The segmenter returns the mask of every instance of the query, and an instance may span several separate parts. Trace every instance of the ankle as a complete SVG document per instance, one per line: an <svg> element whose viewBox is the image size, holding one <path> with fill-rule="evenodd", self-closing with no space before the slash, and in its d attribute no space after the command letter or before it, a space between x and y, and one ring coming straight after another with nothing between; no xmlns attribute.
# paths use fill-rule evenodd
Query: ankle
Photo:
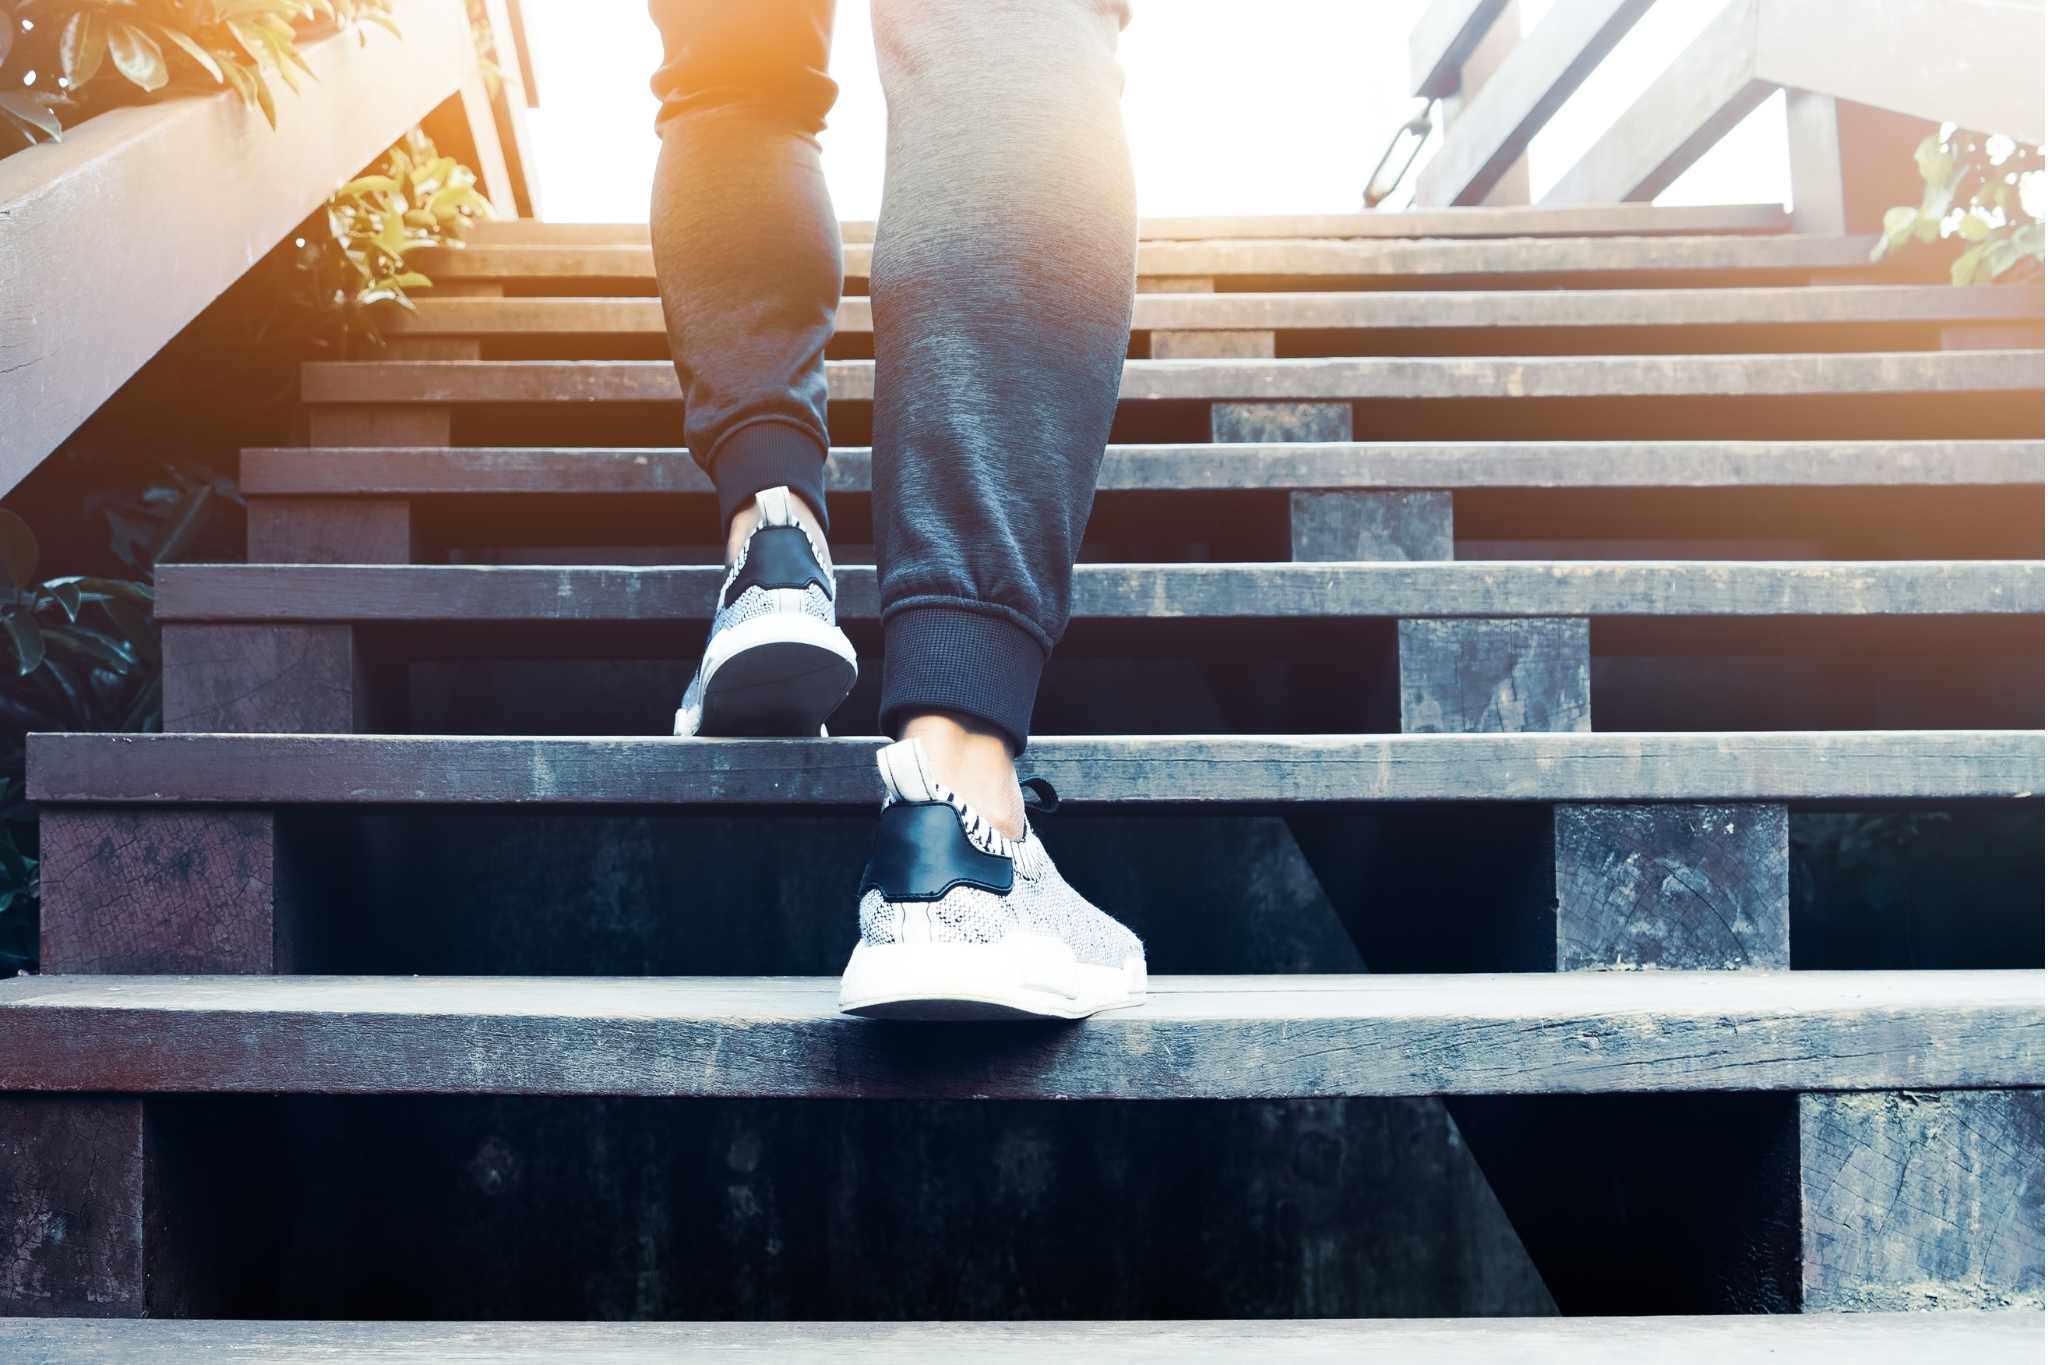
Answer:
<svg viewBox="0 0 2048 1365"><path fill-rule="evenodd" d="M726 533L724 562L728 567L735 563L748 538L759 524L761 514L757 498L751 497L734 512ZM790 501L796 520L806 531L819 552L822 566L829 572L832 568L829 544L820 516L803 496L792 493Z"/></svg>
<svg viewBox="0 0 2048 1365"><path fill-rule="evenodd" d="M910 716L900 728L900 738L920 740L935 777L959 794L1007 837L1020 840L1024 835L1025 807L1008 742L998 732L964 715L940 712Z"/></svg>

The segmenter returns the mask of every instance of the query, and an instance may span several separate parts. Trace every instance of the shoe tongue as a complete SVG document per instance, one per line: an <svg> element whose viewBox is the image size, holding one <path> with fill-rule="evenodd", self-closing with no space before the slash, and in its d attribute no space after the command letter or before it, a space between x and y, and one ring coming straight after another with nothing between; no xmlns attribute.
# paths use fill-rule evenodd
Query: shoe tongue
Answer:
<svg viewBox="0 0 2048 1365"><path fill-rule="evenodd" d="M877 753L877 764L885 790L884 807L901 802L919 803L943 800L920 741L907 739L887 745Z"/></svg>
<svg viewBox="0 0 2048 1365"><path fill-rule="evenodd" d="M798 525L791 503L791 493L786 485L762 490L755 495L759 516L758 527L787 527Z"/></svg>

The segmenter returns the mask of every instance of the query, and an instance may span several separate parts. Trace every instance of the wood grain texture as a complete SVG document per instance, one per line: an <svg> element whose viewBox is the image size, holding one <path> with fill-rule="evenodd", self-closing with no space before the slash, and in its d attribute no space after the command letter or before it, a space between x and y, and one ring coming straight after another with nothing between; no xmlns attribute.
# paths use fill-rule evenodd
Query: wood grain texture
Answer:
<svg viewBox="0 0 2048 1365"><path fill-rule="evenodd" d="M1415 180L1414 202L1426 206L1481 203L1525 152L1528 144L1649 8L1650 0L1586 0L1549 11L1517 42L1477 94L1464 103L1455 122L1446 128L1440 148L1422 167Z"/></svg>
<svg viewBox="0 0 2048 1365"><path fill-rule="evenodd" d="M410 503L396 498L283 498L262 498L249 504L247 519L247 554L251 562L310 563L409 563L413 556L414 541Z"/></svg>
<svg viewBox="0 0 2048 1365"><path fill-rule="evenodd" d="M289 952L280 935L274 897L282 880L274 815L264 809L46 809L40 816L42 886L41 965L44 971L74 973L205 971L265 973L290 969Z"/></svg>
<svg viewBox="0 0 2048 1365"><path fill-rule="evenodd" d="M14 1091L607 1094L690 1096L1179 1099L1361 1095L1646 1093L1655 1091L2037 1087L2042 1083L2043 976L2039 971L1869 972L1212 977L1155 977L1148 1003L1073 1026L888 1027L837 1013L837 978L167 977L29 977L0 983L0 1013L11 1045L0 1057L0 1086Z"/></svg>
<svg viewBox="0 0 2048 1365"><path fill-rule="evenodd" d="M1409 734L1525 733L1529 732L1584 733L1592 730L1590 627L1585 618L1426 620L1409 618L1397 625L1397 646L1402 731Z"/></svg>
<svg viewBox="0 0 2048 1365"><path fill-rule="evenodd" d="M1159 329L1151 332L1149 340L1150 358L1157 359L1230 358L1234 359L1273 358L1277 349L1274 330L1177 330Z"/></svg>
<svg viewBox="0 0 2048 1365"><path fill-rule="evenodd" d="M274 130L227 91L109 111L67 130L63 141L23 150L0 166L0 216L7 242L0 254L0 466L0 492L11 488L183 328L326 197L455 89L461 59L471 46L459 11L438 0L403 0L393 12L406 40L381 32L334 35L307 43L302 54L314 74ZM230 202L190 193L194 178L242 187Z"/></svg>
<svg viewBox="0 0 2048 1365"><path fill-rule="evenodd" d="M0 1318L140 1316L145 1310L144 1184L144 1105L136 1098L0 1095L0 1314ZM9 1329L0 1325L0 1354L21 1361L8 1344Z"/></svg>
<svg viewBox="0 0 2048 1365"><path fill-rule="evenodd" d="M1248 438L1249 421L1231 427L1216 441L1245 442L1223 450L1211 443L1110 446L1097 485L1102 490L1529 487L2037 486L2043 482L2043 443L2019 440L1825 441L1723 441L1353 442L1344 438L1295 441ZM684 449L627 447L410 447L387 448L265 447L241 452L241 487L250 497L507 494L709 495L711 484ZM866 495L871 489L871 451L864 447L835 447L825 471L829 493ZM1319 405L1349 423L1349 405ZM1213 420L1240 404L1213 407Z"/></svg>
<svg viewBox="0 0 2048 1365"><path fill-rule="evenodd" d="M1322 238L1431 238L1585 236L1783 232L1790 221L1781 203L1707 206L1597 205L1555 208L1493 207L1355 212L1299 215L1276 214L1144 217L1139 220L1139 238L1145 241ZM475 225L467 240L478 245L648 245L647 222L585 223L501 219ZM841 234L845 243L872 244L875 225L870 219L843 221Z"/></svg>
<svg viewBox="0 0 2048 1365"><path fill-rule="evenodd" d="M1258 360L1132 360L1123 368L1123 401L1271 401L1387 399L1500 400L1571 397L1727 397L1745 400L1764 395L1800 395L1993 392L2040 390L2043 354L2035 351L1995 350L1764 355L1321 358ZM301 397L310 404L461 405L483 403L679 403L681 390L672 364L664 361L307 362L302 368ZM873 397L873 361L826 361L829 395L836 402L871 402ZM422 443L408 440L357 444Z"/></svg>
<svg viewBox="0 0 2048 1365"><path fill-rule="evenodd" d="M162 632L163 728L168 731L297 732L346 732L364 728L368 707L368 666L353 629L345 624L275 625L204 623L166 626Z"/></svg>
<svg viewBox="0 0 2048 1365"><path fill-rule="evenodd" d="M1453 499L1447 490L1373 492L1345 491L1295 491L1289 495L1290 554L1295 562L1366 561L1451 561L1453 554Z"/></svg>
<svg viewBox="0 0 2048 1365"><path fill-rule="evenodd" d="M1790 968L1789 829L1787 808L1780 804L1603 806L1564 804L1554 812L1558 971L1639 969L1746 970Z"/></svg>
<svg viewBox="0 0 2048 1365"><path fill-rule="evenodd" d="M373 402L324 405L306 410L309 443L321 446L391 446L448 445L452 439L452 417L447 407L419 405L393 406Z"/></svg>
<svg viewBox="0 0 2048 1365"><path fill-rule="evenodd" d="M2035 615L2043 611L2044 571L2040 563L1997 561L1579 562L1439 561L1371 563L1079 565L1073 578L1072 611L1076 618L1125 620L1354 617L1483 618L1616 615L1781 617L1814 616ZM724 574L716 564L662 568L496 565L168 565L160 570L158 616L165 622L575 621L600 622L708 619ZM1440 549L1449 521L1442 494L1332 495L1405 498L1399 510L1424 515L1386 530L1414 550ZM874 568L847 564L837 569L837 611L845 619L873 619L879 610ZM1372 531L1316 524L1314 549L1355 550Z"/></svg>
<svg viewBox="0 0 2048 1365"><path fill-rule="evenodd" d="M1137 297L1132 330L1153 334L1153 357L1164 357L1158 333L1325 330L1663 328L1702 326L1793 326L2038 320L2043 312L2040 292L2024 289L1959 289L1946 285L1816 285L1803 287L1753 287L1668 289L1324 292L1143 293ZM436 290L417 299L417 312L400 315L384 325L394 347L412 338L467 338L518 336L665 336L659 300L651 298L559 297L477 298L443 297ZM872 334L872 309L869 299L857 295L840 301L835 331L843 336ZM390 359L454 359L462 356L389 354Z"/></svg>
<svg viewBox="0 0 2048 1365"><path fill-rule="evenodd" d="M2040 1089L1801 1096L1801 1184L1805 1228L1804 1305L1807 1311L2040 1307L2043 1301L2043 1099Z"/></svg>
<svg viewBox="0 0 2048 1365"><path fill-rule="evenodd" d="M1054 782L1068 803L1136 806L1408 801L1690 801L2038 797L2043 789L2042 736L2026 731L1773 732L1752 733L1258 736L1033 738L1029 768ZM29 797L47 803L648 805L689 806L746 803L870 806L880 800L871 739L715 740L380 736L37 734L29 736Z"/></svg>
<svg viewBox="0 0 2048 1365"><path fill-rule="evenodd" d="M1603 276L1695 272L1869 271L1872 236L1816 237L1782 234L1429 239L1152 241L1139 244L1137 259L1138 276L1371 279L1443 276ZM430 249L416 254L420 269L434 279L611 280L653 283L652 249L642 243L568 246L497 246L476 244L460 249ZM849 278L866 278L872 248L848 243L844 265Z"/></svg>

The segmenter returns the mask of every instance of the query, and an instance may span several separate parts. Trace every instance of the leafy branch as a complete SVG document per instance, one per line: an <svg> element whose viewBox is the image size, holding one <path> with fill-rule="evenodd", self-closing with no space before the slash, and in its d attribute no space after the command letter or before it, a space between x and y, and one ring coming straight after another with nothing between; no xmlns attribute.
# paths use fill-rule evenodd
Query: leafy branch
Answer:
<svg viewBox="0 0 2048 1365"><path fill-rule="evenodd" d="M2044 192L2041 150L2003 137L1983 137L1947 125L1920 143L1914 156L1924 184L1920 204L1890 208L1883 217L1883 236L1871 254L1875 262L1911 244L1930 244L1952 237L1965 244L1951 265L1951 281L1958 285L2040 277L2048 254L2038 205L2027 202Z"/></svg>

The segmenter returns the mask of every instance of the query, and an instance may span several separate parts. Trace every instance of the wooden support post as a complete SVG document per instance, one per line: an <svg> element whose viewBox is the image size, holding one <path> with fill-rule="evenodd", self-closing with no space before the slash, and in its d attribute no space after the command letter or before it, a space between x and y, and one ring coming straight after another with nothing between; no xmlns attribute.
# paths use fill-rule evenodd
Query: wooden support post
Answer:
<svg viewBox="0 0 2048 1365"><path fill-rule="evenodd" d="M292 916L278 912L292 878L279 839L279 818L268 808L44 807L40 817L42 891L41 964L46 973L288 973L295 969Z"/></svg>
<svg viewBox="0 0 2048 1365"><path fill-rule="evenodd" d="M1786 108L1793 228L1797 232L1836 235L1880 230L1886 208L1920 202L1922 187L1912 151L1936 124L1807 90L1787 89Z"/></svg>
<svg viewBox="0 0 2048 1365"><path fill-rule="evenodd" d="M371 729L371 669L356 628L345 624L324 625L172 623L163 628L163 723L165 731L263 733L353 733Z"/></svg>
<svg viewBox="0 0 2048 1365"><path fill-rule="evenodd" d="M1399 622L1398 643L1402 732L1407 733L1589 732L1591 728L1590 622L1582 619L1412 619Z"/></svg>
<svg viewBox="0 0 2048 1365"><path fill-rule="evenodd" d="M147 1310L144 1234L144 1101L129 1097L49 1095L0 1095L0 1242L8 1251L0 1260L0 1316L139 1317Z"/></svg>
<svg viewBox="0 0 2048 1365"><path fill-rule="evenodd" d="M1271 330L1200 330L1182 331L1160 330L1150 333L1150 355L1155 359L1271 359L1276 354L1276 333Z"/></svg>
<svg viewBox="0 0 2048 1365"><path fill-rule="evenodd" d="M2043 1304L2043 1093L1992 1090L1931 1093L1810 1094L1799 1097L1803 1306L1806 1311L2041 1308Z"/></svg>
<svg viewBox="0 0 2048 1365"><path fill-rule="evenodd" d="M1201 276L1141 276L1136 279L1136 293L1215 293L1215 282L1213 277Z"/></svg>
<svg viewBox="0 0 2048 1365"><path fill-rule="evenodd" d="M1335 442L1352 440L1353 418L1350 404L1338 402L1217 402L1211 408L1211 440L1217 442Z"/></svg>

